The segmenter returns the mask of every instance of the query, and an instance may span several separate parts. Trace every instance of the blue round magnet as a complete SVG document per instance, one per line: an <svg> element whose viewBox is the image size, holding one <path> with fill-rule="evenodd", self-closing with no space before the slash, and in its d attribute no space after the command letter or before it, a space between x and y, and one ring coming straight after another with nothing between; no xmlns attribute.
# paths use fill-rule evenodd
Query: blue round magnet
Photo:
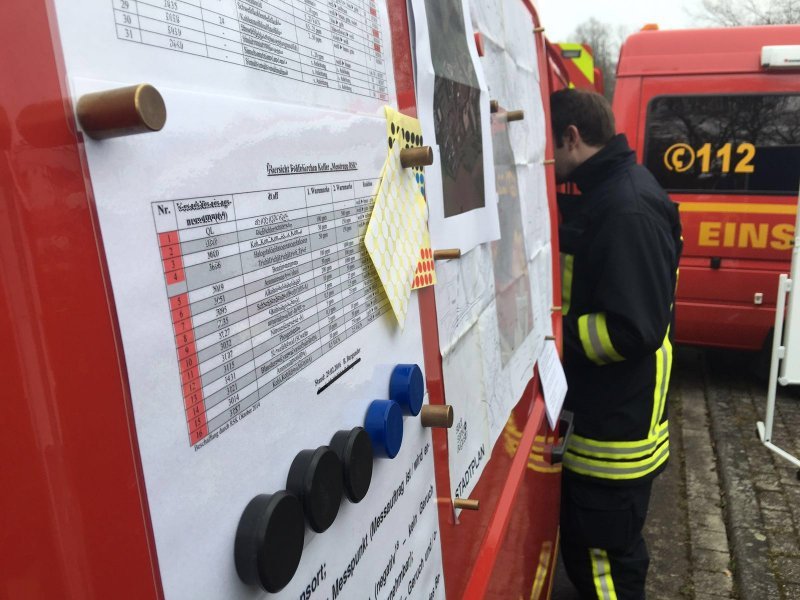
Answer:
<svg viewBox="0 0 800 600"><path fill-rule="evenodd" d="M415 364L398 364L393 370L390 377L389 388L389 397L400 405L404 412L413 416L417 416L420 413L424 397L424 380L422 372L419 366Z"/></svg>
<svg viewBox="0 0 800 600"><path fill-rule="evenodd" d="M364 426L371 440L376 456L394 458L398 453L402 444L403 430L402 410L394 400L373 400L367 410Z"/></svg>

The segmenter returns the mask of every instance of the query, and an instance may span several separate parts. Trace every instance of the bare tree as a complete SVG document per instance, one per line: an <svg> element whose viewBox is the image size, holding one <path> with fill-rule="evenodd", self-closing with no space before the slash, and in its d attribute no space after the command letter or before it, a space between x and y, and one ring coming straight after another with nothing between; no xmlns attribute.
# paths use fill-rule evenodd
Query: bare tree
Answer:
<svg viewBox="0 0 800 600"><path fill-rule="evenodd" d="M704 24L727 27L753 25L793 24L800 23L800 0L702 0L698 11L690 11L690 15Z"/></svg>
<svg viewBox="0 0 800 600"><path fill-rule="evenodd" d="M616 27L592 17L578 25L567 41L590 45L593 53L595 65L602 71L605 87L605 96L610 102L613 96L616 80L616 68L619 56L620 47L628 32L623 26Z"/></svg>

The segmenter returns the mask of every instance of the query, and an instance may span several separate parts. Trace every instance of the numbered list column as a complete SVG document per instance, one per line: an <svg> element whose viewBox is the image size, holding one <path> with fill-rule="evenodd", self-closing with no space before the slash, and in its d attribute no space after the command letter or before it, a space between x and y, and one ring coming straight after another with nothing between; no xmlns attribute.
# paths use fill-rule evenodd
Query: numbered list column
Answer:
<svg viewBox="0 0 800 600"><path fill-rule="evenodd" d="M200 379L194 329L189 301L188 290L174 202L154 203L153 209L168 298L179 367L186 420L191 444L193 445L205 438L208 432L203 392Z"/></svg>
<svg viewBox="0 0 800 600"><path fill-rule="evenodd" d="M181 238L203 386L209 431L214 431L236 417L244 408L253 404L257 398L257 388L242 263L240 256L235 210L232 195L176 203L179 210L184 210L187 228L181 231Z"/></svg>

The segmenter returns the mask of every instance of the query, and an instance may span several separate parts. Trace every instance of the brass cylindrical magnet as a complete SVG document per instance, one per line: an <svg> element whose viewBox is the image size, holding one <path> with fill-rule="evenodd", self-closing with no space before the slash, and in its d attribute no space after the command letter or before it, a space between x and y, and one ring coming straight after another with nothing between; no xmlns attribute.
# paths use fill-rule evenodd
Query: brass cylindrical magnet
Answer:
<svg viewBox="0 0 800 600"><path fill-rule="evenodd" d="M533 33L541 33L545 31L545 27L543 27L539 26L541 27L536 27L533 29Z"/></svg>
<svg viewBox="0 0 800 600"><path fill-rule="evenodd" d="M433 260L442 260L457 259L461 257L461 250L457 248L452 249L448 249L434 250L433 255Z"/></svg>
<svg viewBox="0 0 800 600"><path fill-rule="evenodd" d="M454 417L452 406L448 405L426 405L422 407L420 415L422 427L450 428L453 425Z"/></svg>
<svg viewBox="0 0 800 600"><path fill-rule="evenodd" d="M402 149L400 152L400 156L401 166L404 168L427 166L433 164L433 152L431 146L421 146L421 147Z"/></svg>
<svg viewBox="0 0 800 600"><path fill-rule="evenodd" d="M497 113L499 109L499 101L497 100L490 100L490 112L493 113Z"/></svg>
<svg viewBox="0 0 800 600"><path fill-rule="evenodd" d="M551 335L547 335L544 337L545 341L556 341L556 340L555 336Z"/></svg>
<svg viewBox="0 0 800 600"><path fill-rule="evenodd" d="M83 95L78 101L76 108L77 118L81 126L87 135L95 139L101 139L162 130L166 120L166 108L163 98L157 89L147 83L133 86L108 90Z"/></svg>
<svg viewBox="0 0 800 600"><path fill-rule="evenodd" d="M514 110L506 112L506 120L509 122L523 120L524 118L524 110Z"/></svg>
<svg viewBox="0 0 800 600"><path fill-rule="evenodd" d="M550 308L551 312L557 312L562 311L562 306L553 306Z"/></svg>
<svg viewBox="0 0 800 600"><path fill-rule="evenodd" d="M479 500L475 499L469 499L457 498L453 500L453 505L455 509L470 510L475 511L479 510Z"/></svg>
<svg viewBox="0 0 800 600"><path fill-rule="evenodd" d="M545 159L542 164L545 165L550 165L555 164L555 159Z"/></svg>

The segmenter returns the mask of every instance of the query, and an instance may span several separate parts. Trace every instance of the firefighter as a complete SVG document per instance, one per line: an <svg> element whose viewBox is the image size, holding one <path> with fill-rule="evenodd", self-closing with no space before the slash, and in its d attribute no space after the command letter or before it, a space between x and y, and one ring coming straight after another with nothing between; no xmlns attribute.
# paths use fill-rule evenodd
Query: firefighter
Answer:
<svg viewBox="0 0 800 600"><path fill-rule="evenodd" d="M673 301L682 242L678 209L648 171L637 163L624 135L615 135L614 117L606 99L593 92L566 88L551 95L551 111L556 175L558 182L574 182L581 194L558 198L562 221L559 232L562 267L562 311L564 319L564 364L569 388L564 407L574 413L574 430L564 456L561 516L561 548L567 574L584 599L643 600L649 558L642 532L654 478L665 468L669 454L666 399L672 362Z"/></svg>

